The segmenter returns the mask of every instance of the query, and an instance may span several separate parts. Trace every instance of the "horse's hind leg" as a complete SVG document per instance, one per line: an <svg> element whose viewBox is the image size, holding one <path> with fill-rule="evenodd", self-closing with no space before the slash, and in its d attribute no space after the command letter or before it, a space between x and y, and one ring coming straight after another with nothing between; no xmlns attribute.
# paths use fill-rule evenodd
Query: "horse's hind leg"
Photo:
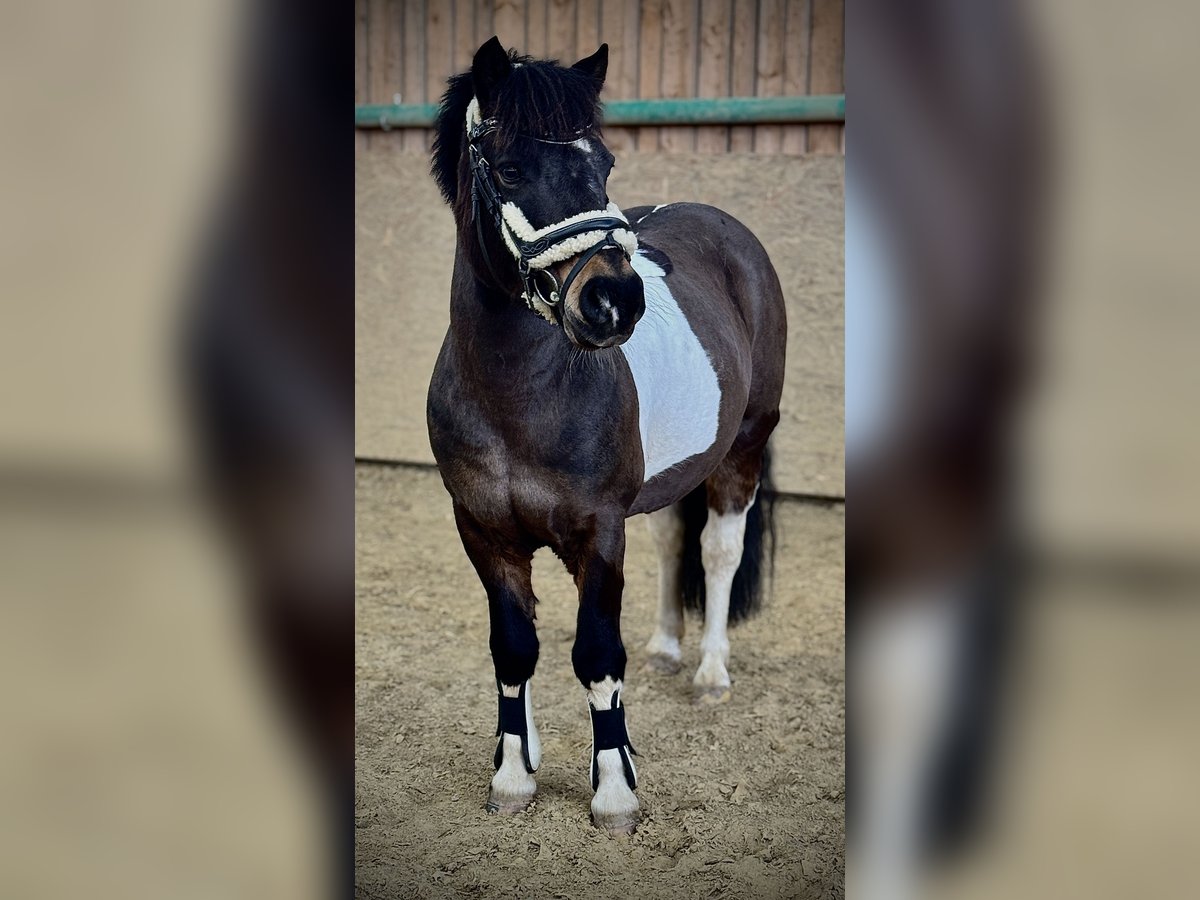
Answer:
<svg viewBox="0 0 1200 900"><path fill-rule="evenodd" d="M701 556L705 582L704 628L701 644L702 659L693 679L696 700L703 703L721 703L729 699L731 682L727 669L730 647L727 633L733 582L743 556L747 514L756 497L762 465L762 446L742 449L736 444L706 482L708 517L701 535Z"/></svg>
<svg viewBox="0 0 1200 900"><path fill-rule="evenodd" d="M540 762L540 741L532 716L529 687L539 654L539 644L534 624L534 609L536 602L531 583L531 557L527 552L501 545L477 526L463 510L456 508L456 518L463 544L487 592L491 627L490 643L495 670L499 706L496 749L493 759L495 774L491 782L487 808L491 812L511 814L525 810L537 789L533 774Z"/></svg>
<svg viewBox="0 0 1200 900"><path fill-rule="evenodd" d="M680 508L677 504L647 514L647 525L657 549L659 565L659 599L656 629L646 646L648 668L666 674L676 674L681 666L681 642L684 632L683 600L681 581L681 568L684 545L684 524Z"/></svg>

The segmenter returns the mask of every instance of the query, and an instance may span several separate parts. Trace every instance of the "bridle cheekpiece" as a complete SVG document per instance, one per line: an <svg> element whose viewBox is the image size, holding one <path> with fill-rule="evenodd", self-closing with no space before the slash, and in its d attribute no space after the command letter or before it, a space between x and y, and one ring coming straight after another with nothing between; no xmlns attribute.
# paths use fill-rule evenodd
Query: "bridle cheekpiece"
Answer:
<svg viewBox="0 0 1200 900"><path fill-rule="evenodd" d="M497 284L502 283L488 252L483 233L479 205L483 206L516 261L523 289L523 298L529 308L551 322L555 322L555 309L566 295L575 278L595 255L605 249L620 249L629 260L637 250L637 241L626 218L615 204L609 203L607 209L580 213L541 229L534 228L515 204L503 200L493 181L491 166L479 146L480 139L499 128L496 118L482 119L477 99L473 98L467 110L466 131L472 182L472 216L475 222L478 242L489 270ZM561 285L549 266L577 255L578 259ZM573 142L531 138L544 143L569 143Z"/></svg>

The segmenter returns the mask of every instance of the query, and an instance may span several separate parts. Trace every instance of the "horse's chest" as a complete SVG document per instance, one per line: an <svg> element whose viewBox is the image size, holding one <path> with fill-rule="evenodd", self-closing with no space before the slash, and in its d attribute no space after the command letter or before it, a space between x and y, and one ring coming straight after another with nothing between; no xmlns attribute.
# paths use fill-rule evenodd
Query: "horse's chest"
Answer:
<svg viewBox="0 0 1200 900"><path fill-rule="evenodd" d="M453 433L443 435L435 444L435 453L443 479L452 497L479 523L503 531L517 526L535 531L554 517L567 516L564 510L565 501L574 500L574 494L564 486L579 483L579 477L566 478L553 461L539 455L535 435L511 421L504 429L489 421L486 411L474 410L471 415L459 417L463 409L453 411L455 426ZM548 431L543 429L536 433L544 438Z"/></svg>
<svg viewBox="0 0 1200 900"><path fill-rule="evenodd" d="M645 462L645 481L712 447L717 438L721 396L718 380L713 364L672 294L661 268L640 254L635 254L632 265L642 278L645 292L646 311L630 338L621 348L633 375L639 401L639 428Z"/></svg>

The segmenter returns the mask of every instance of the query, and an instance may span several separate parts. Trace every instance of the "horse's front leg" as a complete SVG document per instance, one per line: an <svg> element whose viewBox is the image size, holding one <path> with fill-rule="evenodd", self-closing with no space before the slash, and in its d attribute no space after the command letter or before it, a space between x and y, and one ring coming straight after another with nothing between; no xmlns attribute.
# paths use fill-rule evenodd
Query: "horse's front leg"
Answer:
<svg viewBox="0 0 1200 900"><path fill-rule="evenodd" d="M638 820L639 803L634 792L637 776L631 756L635 754L626 729L624 703L621 696L627 659L620 632L620 621L625 543L625 516L597 517L595 528L582 538L579 549L567 559L579 591L577 632L572 654L574 670L586 692L593 737L590 777L594 795L590 806L595 825L615 834L632 832Z"/></svg>
<svg viewBox="0 0 1200 900"><path fill-rule="evenodd" d="M534 624L536 599L531 585L531 555L481 527L462 508L456 508L456 518L463 544L487 592L490 618L490 644L495 671L499 706L496 749L493 759L495 774L491 781L487 810L510 815L525 810L537 790L533 774L540 762L540 741L532 716L529 683L538 660L539 644Z"/></svg>

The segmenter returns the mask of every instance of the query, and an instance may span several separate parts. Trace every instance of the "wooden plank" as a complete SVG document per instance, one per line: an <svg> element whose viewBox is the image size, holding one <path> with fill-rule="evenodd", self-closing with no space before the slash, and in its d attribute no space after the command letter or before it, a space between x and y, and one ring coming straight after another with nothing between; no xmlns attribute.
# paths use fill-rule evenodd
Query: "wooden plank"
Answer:
<svg viewBox="0 0 1200 900"><path fill-rule="evenodd" d="M475 38L475 27L476 5L474 0L453 0L452 40L453 44L453 69L456 74L469 71L474 54L478 48Z"/></svg>
<svg viewBox="0 0 1200 900"><path fill-rule="evenodd" d="M389 67L389 39L388 0L367 0L367 35L368 79L366 92L369 103L389 103L394 101L395 95L400 89L400 81L397 77L398 66L393 62ZM403 146L403 137L396 134L375 133L368 136L366 146L368 152L376 153Z"/></svg>
<svg viewBox="0 0 1200 900"><path fill-rule="evenodd" d="M808 71L810 44L811 0L787 0L785 11L786 22L784 44L784 76L783 91L784 95L802 95L808 93ZM807 148L807 127L803 125L788 125L783 127L781 149L785 155L803 155Z"/></svg>
<svg viewBox="0 0 1200 900"><path fill-rule="evenodd" d="M605 100L637 98L638 4L635 0L601 0L600 17L600 40L609 44L609 66L604 95ZM606 142L614 154L630 152L636 148L637 128L614 127L605 130Z"/></svg>
<svg viewBox="0 0 1200 900"><path fill-rule="evenodd" d="M368 0L355 0L355 104L368 103L369 64L368 38ZM369 137L364 131L356 129L355 140L356 156L367 151L369 143Z"/></svg>
<svg viewBox="0 0 1200 900"><path fill-rule="evenodd" d="M694 96L697 55L697 0L663 0L662 97L675 98ZM660 133L661 148L668 152L692 152L695 147L695 127L663 127Z"/></svg>
<svg viewBox="0 0 1200 900"><path fill-rule="evenodd" d="M438 102L446 88L447 80L453 71L453 36L452 27L453 9L450 3L439 0L427 0L425 24L425 89L427 102ZM424 129L426 152L432 152L434 129Z"/></svg>
<svg viewBox="0 0 1200 900"><path fill-rule="evenodd" d="M844 87L844 0L812 0L811 55L809 93L843 93ZM842 125L810 125L808 147L809 152L817 154L836 154L841 152L841 139Z"/></svg>
<svg viewBox="0 0 1200 900"><path fill-rule="evenodd" d="M730 70L729 72L732 4L730 0L702 0L698 44L700 63L698 67L696 92L699 97L713 97L728 96L730 92ZM729 133L728 126L701 126L696 129L696 150L703 153L724 153L728 151Z"/></svg>
<svg viewBox="0 0 1200 900"><path fill-rule="evenodd" d="M525 52L536 58L545 58L548 52L547 47L547 37L548 7L547 0L528 0L526 16L527 17L526 34L527 47Z"/></svg>
<svg viewBox="0 0 1200 900"><path fill-rule="evenodd" d="M582 58L594 53L600 44L599 31L599 0L576 0L577 11L576 16L576 43L575 48L576 58ZM576 61L576 59L564 59L563 64L568 65Z"/></svg>
<svg viewBox="0 0 1200 900"><path fill-rule="evenodd" d="M387 50L386 45L387 25L386 21L387 5L386 0L369 0L367 14L368 39L367 44L369 81L367 91L369 103L390 103L397 86L389 90L387 79L386 64Z"/></svg>
<svg viewBox="0 0 1200 900"><path fill-rule="evenodd" d="M398 96L402 99L404 44L403 15L404 0L386 0L383 11L383 22L373 23L373 27L382 27L385 31L383 46L384 59L383 59L385 90L386 96L382 102L395 102ZM404 138L399 132L371 139L374 147L383 148L393 151L403 148Z"/></svg>
<svg viewBox="0 0 1200 900"><path fill-rule="evenodd" d="M370 57L368 44L369 40L369 23L368 0L355 0L355 104L361 104L369 102L369 65Z"/></svg>
<svg viewBox="0 0 1200 900"><path fill-rule="evenodd" d="M640 7L638 78L638 96L642 98L657 98L661 96L661 73L663 36L662 29L662 10L663 0L642 0ZM641 152L656 152L660 145L660 129L656 127L643 127L638 129L637 149Z"/></svg>
<svg viewBox="0 0 1200 900"><path fill-rule="evenodd" d="M756 35L758 4L757 0L735 0L733 10L733 24L731 46L731 94L735 96L753 96L755 92ZM731 152L749 152L753 150L754 126L731 126L729 148Z"/></svg>
<svg viewBox="0 0 1200 900"><path fill-rule="evenodd" d="M478 49L495 34L494 19L494 9L490 0L475 0L475 31L474 50Z"/></svg>
<svg viewBox="0 0 1200 900"><path fill-rule="evenodd" d="M425 15L425 0L406 0L403 4L404 45L402 97L404 103L421 103L425 101L425 44L424 37ZM402 136L403 148L406 152L424 153L426 149L426 135L422 129L404 129Z"/></svg>
<svg viewBox="0 0 1200 900"><path fill-rule="evenodd" d="M403 60L404 56L403 33L403 0L385 0L383 11L383 20L381 24L385 32L383 46L384 81L386 86L385 95L379 102L393 103L401 92L403 81Z"/></svg>
<svg viewBox="0 0 1200 900"><path fill-rule="evenodd" d="M495 0L493 11L493 28L505 49L516 49L523 54L528 52L526 45L526 0Z"/></svg>
<svg viewBox="0 0 1200 900"><path fill-rule="evenodd" d="M761 0L759 19L757 61L756 96L777 96L782 94L784 69L783 42L785 23L785 0ZM782 146L782 128L777 125L758 125L755 131L754 150L758 153L779 153Z"/></svg>
<svg viewBox="0 0 1200 900"><path fill-rule="evenodd" d="M452 28L453 10L451 4L429 0L426 5L425 37L426 49L425 67L426 75L426 102L437 102L445 91L447 80L456 70L454 55L454 36Z"/></svg>
<svg viewBox="0 0 1200 900"><path fill-rule="evenodd" d="M576 61L576 16L577 10L573 0L550 0L548 27L548 57L558 59L565 65L569 65Z"/></svg>

